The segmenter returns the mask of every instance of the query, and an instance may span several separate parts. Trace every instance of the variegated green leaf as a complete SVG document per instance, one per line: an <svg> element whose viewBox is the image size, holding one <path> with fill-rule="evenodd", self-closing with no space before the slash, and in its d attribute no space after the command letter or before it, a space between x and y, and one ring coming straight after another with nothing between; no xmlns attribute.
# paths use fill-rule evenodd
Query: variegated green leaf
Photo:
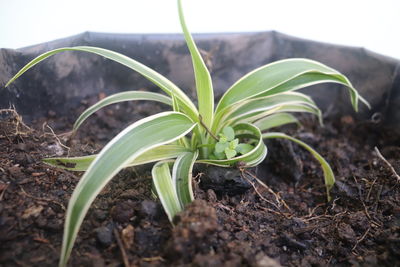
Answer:
<svg viewBox="0 0 400 267"><path fill-rule="evenodd" d="M321 155L308 145L300 140L280 132L269 132L271 133L267 133L263 134L263 138L267 139L280 138L287 139L296 143L303 147L305 149L309 151L320 164L323 170L328 202L331 198L330 195L330 191L332 188L335 182L335 178L332 170L330 166L327 162Z"/></svg>
<svg viewBox="0 0 400 267"><path fill-rule="evenodd" d="M300 124L300 123L296 117L289 113L281 112L283 113L276 113L269 116L263 118L255 122L254 121L254 125L258 127L261 131L269 130L269 129L293 123Z"/></svg>
<svg viewBox="0 0 400 267"><path fill-rule="evenodd" d="M240 145L239 143L235 149L237 152L241 154L245 154L251 151L254 147L254 146L244 143L241 143Z"/></svg>
<svg viewBox="0 0 400 267"><path fill-rule="evenodd" d="M162 161L154 165L152 171L153 183L158 196L165 211L170 221L173 222L174 216L182 210L181 204L178 199L177 193L173 183L168 162Z"/></svg>
<svg viewBox="0 0 400 267"><path fill-rule="evenodd" d="M240 117L240 118L233 121L229 121L229 123L240 123L245 122L252 123L265 117L274 114L284 112L298 112L309 113L313 114L317 116L319 120L321 125L322 125L322 114L318 107L309 105L305 105L301 103L296 104L292 104L288 103L290 104L285 104L275 107L275 108L264 111L257 112L246 116Z"/></svg>
<svg viewBox="0 0 400 267"><path fill-rule="evenodd" d="M191 55L195 77L196 86L198 99L198 103L199 113L202 117L203 121L206 126L210 128L213 120L214 108L214 96L211 77L209 72L202 58L190 33L186 25L186 24L182 8L182 4L180 0L178 0L178 8L181 27L183 31L185 39Z"/></svg>
<svg viewBox="0 0 400 267"><path fill-rule="evenodd" d="M348 79L343 75L337 71L318 62L307 59L296 58L292 59L287 59L274 62L261 67L249 73L236 82L222 97L216 109L217 114L229 106L250 98L260 96L270 95L288 91L300 89L310 85L329 82L342 84L348 87L351 95L351 103L356 111L358 107L358 100L361 99L364 103L368 104L365 100L361 98Z"/></svg>
<svg viewBox="0 0 400 267"><path fill-rule="evenodd" d="M308 96L301 93L293 92L289 92L285 93L282 93L269 96L259 97L243 101L234 106L232 106L219 113L215 120L213 131L218 132L220 128L227 124L228 125L234 121L245 121L244 118L249 118L257 114L264 112L271 113L267 112L274 109L292 105L301 106L308 106L315 110L320 117L320 112L314 101Z"/></svg>
<svg viewBox="0 0 400 267"><path fill-rule="evenodd" d="M173 95L172 96L172 103L173 111L180 112L179 103L177 98Z"/></svg>
<svg viewBox="0 0 400 267"><path fill-rule="evenodd" d="M194 152L187 152L180 155L176 160L173 167L172 176L173 183L175 187L178 198L181 205L182 209L188 204L194 200L192 185L192 172L193 166L198 156L198 151Z"/></svg>
<svg viewBox="0 0 400 267"><path fill-rule="evenodd" d="M99 55L112 60L133 69L158 86L169 95L175 95L178 99L185 113L194 121L198 121L198 113L196 108L192 102L182 90L169 80L160 74L148 67L122 54L109 50L97 47L81 46L75 47L68 47L55 49L44 53L35 58L23 67L6 85L6 87L29 69L45 59L58 53L66 51L80 51L92 53Z"/></svg>
<svg viewBox="0 0 400 267"><path fill-rule="evenodd" d="M43 162L52 166L72 171L85 171L89 168L90 164L94 161L97 156L97 154L93 155L91 155L75 157L62 157L48 158L42 159Z"/></svg>
<svg viewBox="0 0 400 267"><path fill-rule="evenodd" d="M73 128L76 131L85 120L94 113L100 109L106 106L117 103L126 101L141 100L147 100L159 102L169 105L173 105L172 104L171 98L157 93L141 91L128 91L114 94L107 97L101 100L84 111L79 117L76 121Z"/></svg>
<svg viewBox="0 0 400 267"><path fill-rule="evenodd" d="M285 104L261 111L234 119L221 123L221 127L224 127L226 125L235 125L241 123L253 123L265 117L270 116L277 113L286 112L297 112L310 113L316 115L319 119L321 126L322 124L322 117L321 112L318 107L301 104L292 104L288 103L290 104Z"/></svg>
<svg viewBox="0 0 400 267"><path fill-rule="evenodd" d="M131 162L130 162L124 167L129 167L136 166L168 159L176 158L180 155L185 152L190 152L190 150L180 145L174 145L168 144L153 148L147 151L140 155ZM93 155L77 157L65 157L49 158L43 159L43 163L44 162L53 166L73 171L86 171L90 165L95 159L97 156L97 154Z"/></svg>
<svg viewBox="0 0 400 267"><path fill-rule="evenodd" d="M70 199L66 217L60 262L60 266L65 266L70 254L80 226L91 204L97 195L108 182L123 168L139 156L155 147L171 142L180 138L192 130L195 125L187 116L181 113L173 112L163 112L143 119L129 126L109 142L102 150L79 181Z"/></svg>

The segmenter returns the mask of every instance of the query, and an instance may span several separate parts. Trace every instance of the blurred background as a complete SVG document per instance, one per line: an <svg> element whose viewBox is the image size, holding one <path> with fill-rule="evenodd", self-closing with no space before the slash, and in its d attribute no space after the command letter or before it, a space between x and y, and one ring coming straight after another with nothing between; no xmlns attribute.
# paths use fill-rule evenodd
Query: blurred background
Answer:
<svg viewBox="0 0 400 267"><path fill-rule="evenodd" d="M287 34L303 38L330 43L362 47L382 54L400 59L400 0L382 0L378 1L360 0L337 0L333 1L315 0L305 0L301 1L287 0L273 1L261 0L183 0L188 25L191 32L195 33L228 32L252 32L274 30ZM0 48L19 48L73 35L86 31L118 33L181 33L175 0L128 0L98 1L71 0L67 1L47 0L0 0Z"/></svg>

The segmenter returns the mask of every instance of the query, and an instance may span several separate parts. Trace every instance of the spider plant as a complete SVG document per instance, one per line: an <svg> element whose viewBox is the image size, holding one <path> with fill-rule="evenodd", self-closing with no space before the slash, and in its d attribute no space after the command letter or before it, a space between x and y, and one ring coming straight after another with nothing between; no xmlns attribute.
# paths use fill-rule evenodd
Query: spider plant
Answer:
<svg viewBox="0 0 400 267"><path fill-rule="evenodd" d="M7 83L6 87L33 66L51 56L66 51L89 52L117 62L141 74L160 88L165 94L139 91L127 91L108 96L83 112L74 124L73 131L77 130L88 117L103 107L123 101L144 100L156 101L171 106L172 111L159 113L140 120L130 125L116 136L96 155L68 158L53 158L43 159L46 163L74 171L85 171L70 198L66 216L60 261L59 266L66 265L82 222L90 206L103 187L123 168L149 163L155 163L152 169L152 178L156 192L170 221L194 199L191 182L193 164L198 163L228 167L232 167L239 163L243 167L252 167L263 161L267 154L267 148L263 142L264 138L284 138L295 142L309 151L321 165L329 201L329 192L335 181L333 172L323 157L310 147L298 139L279 132L269 132L271 128L299 121L291 114L295 112L306 112L316 115L321 121L321 111L309 96L296 91L307 86L323 83L338 83L348 88L352 105L356 111L360 100L369 105L358 93L347 78L337 71L316 61L298 58L281 60L260 67L252 71L233 84L226 92L215 108L212 80L204 62L186 25L180 0L178 0L179 17L184 36L192 58L197 94L197 107L182 90L165 77L137 61L119 53L102 48L85 46L59 48L42 54L31 61L25 66Z"/></svg>

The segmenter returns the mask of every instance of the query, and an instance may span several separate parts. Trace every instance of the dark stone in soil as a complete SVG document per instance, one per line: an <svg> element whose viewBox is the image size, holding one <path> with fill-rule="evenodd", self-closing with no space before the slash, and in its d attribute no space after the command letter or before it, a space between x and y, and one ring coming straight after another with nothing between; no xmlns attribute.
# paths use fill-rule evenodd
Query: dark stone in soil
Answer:
<svg viewBox="0 0 400 267"><path fill-rule="evenodd" d="M303 151L293 144L291 141L287 140L273 139L275 140L267 140L266 142L268 149L268 154L265 160L260 166L262 168L257 168L257 177L268 177L269 183L273 182L275 183L279 183L283 180L287 182L292 182L296 183L300 180L303 174L303 164L300 157ZM280 177L276 181L270 180L274 176Z"/></svg>
<svg viewBox="0 0 400 267"><path fill-rule="evenodd" d="M206 166L208 167L199 168L199 172L205 173L200 177L200 188L206 191L212 189L215 193L222 194L227 194L231 196L244 193L245 192L252 187L248 180L244 179L240 170L235 168L226 168L214 166ZM246 176L247 179L253 179L247 175Z"/></svg>
<svg viewBox="0 0 400 267"><path fill-rule="evenodd" d="M143 217L153 218L158 217L159 214L160 216L160 208L159 204L151 200L145 200L141 202L141 206L140 213Z"/></svg>
<svg viewBox="0 0 400 267"><path fill-rule="evenodd" d="M130 222L128 221L133 217L134 213L134 211L135 203L134 203L130 200L122 202L119 203L111 209L111 214L112 218L117 222L122 223Z"/></svg>
<svg viewBox="0 0 400 267"><path fill-rule="evenodd" d="M161 246L165 246L165 241L162 232L163 229L158 228L148 224L147 224L142 227L135 228L134 237L135 251L139 254L145 257L151 257L154 253L154 251L159 251ZM171 224L167 220L166 223Z"/></svg>
<svg viewBox="0 0 400 267"><path fill-rule="evenodd" d="M338 234L339 238L350 243L355 243L357 238L356 234L350 225L345 223L340 223L337 227Z"/></svg>
<svg viewBox="0 0 400 267"><path fill-rule="evenodd" d="M101 222L105 220L107 217L107 212L102 210L96 210L94 211L93 212L94 218L99 221Z"/></svg>
<svg viewBox="0 0 400 267"><path fill-rule="evenodd" d="M96 235L96 239L102 246L106 247L110 246L113 241L113 235L112 230L110 226L104 226L96 229L95 230Z"/></svg>

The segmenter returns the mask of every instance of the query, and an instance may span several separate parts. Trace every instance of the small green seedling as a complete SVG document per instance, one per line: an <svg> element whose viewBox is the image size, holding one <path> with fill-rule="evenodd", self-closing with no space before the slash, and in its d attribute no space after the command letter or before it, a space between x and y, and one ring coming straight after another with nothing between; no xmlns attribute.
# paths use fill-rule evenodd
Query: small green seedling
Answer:
<svg viewBox="0 0 400 267"><path fill-rule="evenodd" d="M233 128L229 126L223 128L222 133L219 133L219 138L216 144L215 143L214 153L210 155L210 159L216 159L221 160L226 159L230 159L234 157L238 154L243 155L251 151L254 147L253 145L245 143L239 143L239 139L235 137L235 133Z"/></svg>
<svg viewBox="0 0 400 267"><path fill-rule="evenodd" d="M183 210L194 198L192 187L192 168L195 163L208 164L225 167L241 166L246 167L256 166L263 161L268 153L263 138L284 138L297 143L309 151L320 163L324 174L327 196L335 181L333 173L328 163L313 149L298 139L279 132L268 132L272 128L299 121L290 113L297 112L306 112L316 115L321 121L321 112L310 97L296 91L308 86L327 82L343 85L349 89L352 105L356 111L359 99L368 105L359 95L347 78L337 71L316 61L298 58L281 60L259 67L241 78L228 89L215 108L213 88L210 75L186 25L180 0L178 0L179 19L192 58L198 101L197 107L182 90L165 77L135 60L116 52L96 47L83 46L60 48L45 53L35 58L19 71L6 85L7 86L29 69L46 58L64 51L77 51L93 53L121 64L141 74L160 88L166 94L138 91L130 91L114 94L100 101L82 113L75 123L73 130L76 131L88 117L98 110L108 105L124 101L143 100L155 101L171 106L172 111L159 113L140 120L127 127L108 143L99 154L72 158L50 158L43 160L49 164L73 171L85 171L70 198L65 221L60 266L66 265L82 222L91 204L107 183L123 168L149 163L155 163L152 169L152 177L155 190L171 222L176 214Z"/></svg>

